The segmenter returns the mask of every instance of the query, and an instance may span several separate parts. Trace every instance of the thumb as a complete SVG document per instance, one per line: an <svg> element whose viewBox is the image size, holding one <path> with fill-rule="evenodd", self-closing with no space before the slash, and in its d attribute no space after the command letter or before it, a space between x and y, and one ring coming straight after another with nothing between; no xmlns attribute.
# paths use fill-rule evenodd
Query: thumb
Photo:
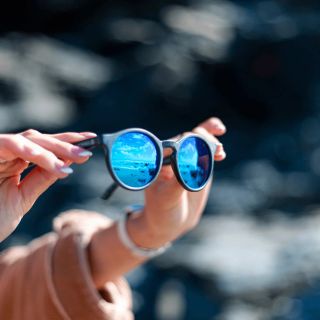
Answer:
<svg viewBox="0 0 320 320"><path fill-rule="evenodd" d="M35 202L50 186L56 182L58 178L56 176L40 167L37 167L31 171L21 182L19 188L21 195L22 200L22 204L21 204L23 208L25 213L30 210Z"/></svg>

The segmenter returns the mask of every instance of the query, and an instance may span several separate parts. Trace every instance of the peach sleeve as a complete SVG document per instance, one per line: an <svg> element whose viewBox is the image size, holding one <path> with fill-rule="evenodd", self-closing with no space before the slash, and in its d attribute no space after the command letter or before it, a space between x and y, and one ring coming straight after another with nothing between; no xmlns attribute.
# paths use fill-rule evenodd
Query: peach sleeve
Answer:
<svg viewBox="0 0 320 320"><path fill-rule="evenodd" d="M35 240L26 246L14 247L3 252L0 257L0 319L13 320L92 320L130 320L134 318L131 309L131 290L123 277L111 283L107 283L102 291L97 291L91 279L90 269L87 259L87 245L93 233L101 227L110 225L110 221L104 217L94 213L90 213L78 210L66 213L56 219L55 224L55 231Z"/></svg>

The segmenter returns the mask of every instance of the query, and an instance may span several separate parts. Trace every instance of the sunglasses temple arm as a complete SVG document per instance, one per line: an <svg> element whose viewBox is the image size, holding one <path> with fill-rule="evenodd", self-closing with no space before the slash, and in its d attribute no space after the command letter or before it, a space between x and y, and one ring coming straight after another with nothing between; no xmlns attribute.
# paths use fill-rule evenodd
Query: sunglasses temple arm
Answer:
<svg viewBox="0 0 320 320"><path fill-rule="evenodd" d="M101 143L99 138L97 136L96 138L92 138L78 142L74 143L73 144L87 150L90 150L100 145Z"/></svg>
<svg viewBox="0 0 320 320"><path fill-rule="evenodd" d="M90 150L94 148L99 145L100 145L100 141L98 137L96 138L92 138L78 142L72 144L75 145L87 150ZM31 169L37 166L31 162L28 167L29 170L29 168Z"/></svg>
<svg viewBox="0 0 320 320"><path fill-rule="evenodd" d="M105 200L109 199L116 190L118 188L118 184L114 182L113 184L106 189L101 198L104 200Z"/></svg>
<svg viewBox="0 0 320 320"><path fill-rule="evenodd" d="M98 137L96 138L88 139L74 144L85 149L90 150L101 144L99 139ZM116 190L118 187L119 186L115 183L114 183L106 189L101 198L104 200L105 200L109 199Z"/></svg>

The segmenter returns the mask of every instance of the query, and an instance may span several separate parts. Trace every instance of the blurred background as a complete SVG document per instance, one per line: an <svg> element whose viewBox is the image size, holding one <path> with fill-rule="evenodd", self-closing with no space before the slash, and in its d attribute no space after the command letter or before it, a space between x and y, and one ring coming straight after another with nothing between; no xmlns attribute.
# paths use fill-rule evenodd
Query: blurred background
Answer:
<svg viewBox="0 0 320 320"><path fill-rule="evenodd" d="M228 134L221 139L228 155L227 160L216 165L214 185L204 217L198 228L175 244L169 252L127 275L133 287L136 319L145 320L275 320L320 320L320 28L320 3L315 0L237 0L233 1L197 0L135 0L45 0L13 1L0 4L0 132L16 132L31 128L47 132L74 130L106 133L134 126L144 127L163 139L189 129L211 115L221 117L228 127ZM2 248L27 242L51 230L52 220L60 211L77 207L99 211L114 216L127 204L143 203L143 194L118 190L106 204L99 197L110 181L101 153L97 152L87 164L76 168L72 177L59 182L40 199L12 236L2 244Z"/></svg>

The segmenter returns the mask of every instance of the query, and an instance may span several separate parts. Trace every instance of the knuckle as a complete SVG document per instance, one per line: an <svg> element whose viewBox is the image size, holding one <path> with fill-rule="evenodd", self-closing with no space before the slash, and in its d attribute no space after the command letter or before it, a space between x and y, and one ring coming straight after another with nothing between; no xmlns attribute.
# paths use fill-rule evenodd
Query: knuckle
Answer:
<svg viewBox="0 0 320 320"><path fill-rule="evenodd" d="M20 134L24 136L26 136L24 137L32 136L40 134L40 132L36 130L32 129L29 129L25 131Z"/></svg>
<svg viewBox="0 0 320 320"><path fill-rule="evenodd" d="M14 150L22 152L26 152L26 148L28 152L28 146L25 142L25 138L19 134L15 134L13 135L8 135L8 136L4 138L4 143L3 141L4 146L10 150Z"/></svg>
<svg viewBox="0 0 320 320"><path fill-rule="evenodd" d="M22 149L23 153L28 157L31 159L34 159L39 158L39 152L37 152L31 147L27 145L24 145Z"/></svg>
<svg viewBox="0 0 320 320"><path fill-rule="evenodd" d="M201 127L198 127L193 130L193 131L198 134L203 136L207 136L208 132L205 128Z"/></svg>
<svg viewBox="0 0 320 320"><path fill-rule="evenodd" d="M208 122L211 124L215 125L216 124L221 122L222 121L218 118L216 117L213 117L209 118Z"/></svg>
<svg viewBox="0 0 320 320"><path fill-rule="evenodd" d="M192 130L192 132L197 133L199 133L201 131L201 127L198 126L196 127Z"/></svg>
<svg viewBox="0 0 320 320"><path fill-rule="evenodd" d="M2 135L0 138L1 143L4 147L8 147L10 143L11 139L11 136L9 135Z"/></svg>
<svg viewBox="0 0 320 320"><path fill-rule="evenodd" d="M6 147L11 148L15 148L13 147L17 146L21 145L22 141L21 137L17 134L13 135L7 135L3 138L3 142Z"/></svg>
<svg viewBox="0 0 320 320"><path fill-rule="evenodd" d="M206 134L208 132L207 129L206 129L203 127L198 127L198 131L202 134Z"/></svg>

